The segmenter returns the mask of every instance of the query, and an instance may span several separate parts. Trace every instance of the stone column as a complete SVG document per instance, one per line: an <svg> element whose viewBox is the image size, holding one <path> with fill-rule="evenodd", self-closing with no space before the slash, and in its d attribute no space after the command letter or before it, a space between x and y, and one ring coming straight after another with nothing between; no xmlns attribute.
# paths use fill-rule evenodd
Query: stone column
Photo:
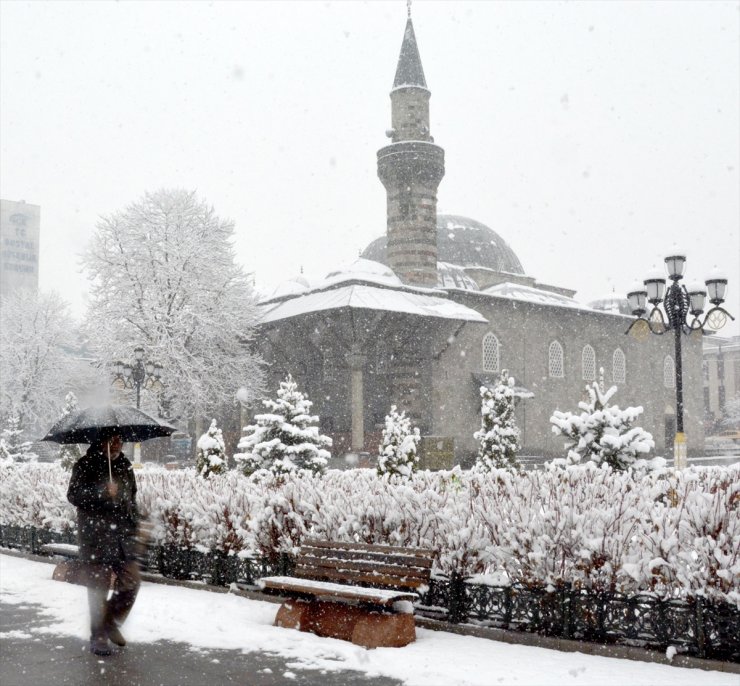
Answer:
<svg viewBox="0 0 740 686"><path fill-rule="evenodd" d="M351 409L351 444L352 450L358 452L364 450L364 405L363 372L366 361L366 355L362 354L359 345L353 343L352 350L348 355L348 361L350 368L350 381L351 387L350 391Z"/></svg>

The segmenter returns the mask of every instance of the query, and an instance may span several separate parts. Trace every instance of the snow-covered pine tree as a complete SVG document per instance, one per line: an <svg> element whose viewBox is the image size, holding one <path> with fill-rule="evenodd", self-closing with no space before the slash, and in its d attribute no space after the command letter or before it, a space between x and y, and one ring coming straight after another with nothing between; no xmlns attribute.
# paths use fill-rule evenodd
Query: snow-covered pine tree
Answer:
<svg viewBox="0 0 740 686"><path fill-rule="evenodd" d="M385 419L385 425L382 435L382 441L379 447L379 454L377 468L378 474L394 474L409 477L416 471L419 459L417 449L420 438L419 429L411 426L411 422L404 412L398 413L397 408L394 404Z"/></svg>
<svg viewBox="0 0 740 686"><path fill-rule="evenodd" d="M253 452L256 448L263 440L267 426L264 422L259 419L262 415L257 415L255 419L257 423L253 425L248 425L242 428L242 435L237 446L237 451L233 456L237 467L245 476L249 476L263 467L263 459L260 454Z"/></svg>
<svg viewBox="0 0 740 686"><path fill-rule="evenodd" d="M77 444L62 444L60 448L59 455L60 464L65 470L70 471L82 454ZM76 395L70 391L65 398L65 403L59 418L60 420L78 409L78 403Z"/></svg>
<svg viewBox="0 0 740 686"><path fill-rule="evenodd" d="M567 457L563 460L554 462L566 465L580 463L590 460L599 465L606 463L616 470L625 470L633 464L640 455L647 455L654 446L653 435L639 427L631 426L643 411L642 407L628 407L623 410L616 406L609 405L609 401L617 391L617 387L613 386L604 393L603 389L603 369L600 369L600 382L594 382L585 387L589 397L588 402L579 402L580 414L555 411L550 419L553 433L566 437Z"/></svg>
<svg viewBox="0 0 740 686"><path fill-rule="evenodd" d="M201 435L197 443L196 460L196 470L198 474L204 478L208 478L212 474L221 474L226 471L227 463L227 459L224 442L221 429L217 427L216 419L213 419L207 432Z"/></svg>
<svg viewBox="0 0 740 686"><path fill-rule="evenodd" d="M255 423L244 428L242 437L238 445L239 452L234 457L244 474L250 474L260 468L266 468L278 474L301 470L324 473L330 454L328 450L332 444L332 439L319 433L317 416L309 414L313 404L300 390L290 374L280 384L276 400L266 399L262 402L268 412L255 415Z"/></svg>
<svg viewBox="0 0 740 686"><path fill-rule="evenodd" d="M0 459L13 462L32 462L36 461L38 456L31 451L31 442L22 440L23 429L20 428L20 420L17 415L11 414L7 419L7 425L0 434Z"/></svg>
<svg viewBox="0 0 740 686"><path fill-rule="evenodd" d="M521 466L516 457L520 447L519 441L520 432L516 424L514 414L515 410L514 379L503 369L493 389L485 386L480 387L481 401L481 429L473 435L480 444L475 468L486 472L497 467L519 472Z"/></svg>

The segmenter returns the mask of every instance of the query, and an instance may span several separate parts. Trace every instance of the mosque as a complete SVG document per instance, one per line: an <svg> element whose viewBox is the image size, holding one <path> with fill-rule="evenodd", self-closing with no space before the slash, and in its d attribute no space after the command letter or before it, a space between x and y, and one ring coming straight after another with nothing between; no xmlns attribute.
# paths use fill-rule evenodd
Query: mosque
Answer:
<svg viewBox="0 0 740 686"><path fill-rule="evenodd" d="M422 463L431 469L471 463L478 449L472 434L480 428L480 386L492 384L504 368L515 378L518 399L516 417L521 433L522 455L546 458L563 454L563 439L552 434L549 418L554 410L576 410L586 385L603 375L605 385L620 388L612 401L622 407L638 405L645 409L639 424L654 435L657 455L670 456L675 430L675 386L672 336L641 340L624 335L632 319L626 299L614 297L582 305L569 288L540 283L526 273L518 257L498 232L467 216L437 214L437 189L445 173L444 151L431 135L429 104L430 98L412 22L408 17L391 94L391 128L385 133L391 141L377 152L378 176L387 193L387 226L385 234L371 242L352 266L330 272L322 281L311 283L300 277L289 280L261 300L260 351L268 363L268 389L275 389L289 372L312 401L323 431L334 439L334 455L377 453L384 419L392 404L407 412L422 433ZM683 355L685 428L691 454L703 447L701 362L702 341L687 340Z"/></svg>

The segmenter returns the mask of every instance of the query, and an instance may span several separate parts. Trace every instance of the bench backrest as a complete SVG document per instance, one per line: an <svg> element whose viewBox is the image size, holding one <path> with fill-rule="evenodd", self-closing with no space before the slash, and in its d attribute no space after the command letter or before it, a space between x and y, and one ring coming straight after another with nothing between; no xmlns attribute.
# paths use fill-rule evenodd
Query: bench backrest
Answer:
<svg viewBox="0 0 740 686"><path fill-rule="evenodd" d="M296 560L295 577L378 588L416 590L429 584L434 551L423 549L329 541L307 540L301 548Z"/></svg>

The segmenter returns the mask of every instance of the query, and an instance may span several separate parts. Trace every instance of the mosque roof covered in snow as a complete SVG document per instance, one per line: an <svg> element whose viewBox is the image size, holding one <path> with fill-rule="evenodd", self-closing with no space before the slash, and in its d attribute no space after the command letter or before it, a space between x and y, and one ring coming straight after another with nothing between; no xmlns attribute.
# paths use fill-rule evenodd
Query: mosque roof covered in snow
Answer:
<svg viewBox="0 0 740 686"><path fill-rule="evenodd" d="M572 308L591 311L590 307L578 302L572 298L558 293L528 286L509 282L505 282L487 288L482 291L485 294L544 305Z"/></svg>
<svg viewBox="0 0 740 686"><path fill-rule="evenodd" d="M445 298L445 292L435 289L406 287L389 268L376 262L360 258L349 267L331 272L326 278L313 285L304 285L305 280L292 280L287 288L283 283L267 298L260 303L261 323L265 324L315 312L344 309L359 309L401 313L426 317L486 323L486 319L477 311Z"/></svg>
<svg viewBox="0 0 740 686"><path fill-rule="evenodd" d="M437 219L437 237L438 261L461 267L483 267L494 271L515 274L524 274L524 270L518 257L507 243L491 228L475 220L459 215L438 214ZM361 254L363 258L387 264L386 254L387 236L383 235L370 243Z"/></svg>

